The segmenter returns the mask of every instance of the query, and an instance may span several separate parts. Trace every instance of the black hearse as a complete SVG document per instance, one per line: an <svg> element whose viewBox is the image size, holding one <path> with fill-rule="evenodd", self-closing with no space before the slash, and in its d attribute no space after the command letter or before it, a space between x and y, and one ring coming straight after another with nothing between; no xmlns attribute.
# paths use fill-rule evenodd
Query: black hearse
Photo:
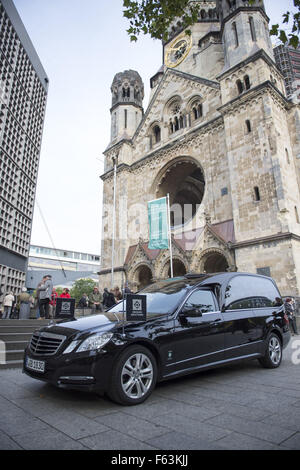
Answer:
<svg viewBox="0 0 300 470"><path fill-rule="evenodd" d="M242 360L257 359L266 368L276 368L281 364L283 348L288 344L290 337L288 321L279 292L274 281L267 277L243 273L222 273L214 274L192 275L156 282L138 293L147 297L147 319L143 322L123 322L124 300L105 313L47 326L34 333L25 353L23 371L31 377L51 383L59 387L107 394L112 400L125 405L141 403L150 395L157 382Z"/></svg>

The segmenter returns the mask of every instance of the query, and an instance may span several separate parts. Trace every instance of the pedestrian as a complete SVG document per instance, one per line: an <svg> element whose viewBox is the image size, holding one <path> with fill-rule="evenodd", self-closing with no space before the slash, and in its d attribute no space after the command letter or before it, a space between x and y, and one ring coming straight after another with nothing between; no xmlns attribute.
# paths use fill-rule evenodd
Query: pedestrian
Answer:
<svg viewBox="0 0 300 470"><path fill-rule="evenodd" d="M55 289L53 287L51 298L49 305L49 309L50 317L54 318L55 317L56 303L58 295Z"/></svg>
<svg viewBox="0 0 300 470"><path fill-rule="evenodd" d="M126 280L124 292L126 294L131 294L132 292L129 287L128 283Z"/></svg>
<svg viewBox="0 0 300 470"><path fill-rule="evenodd" d="M53 288L52 277L53 276L47 275L43 277L43 284L40 286L39 291L39 302L40 316L43 320L44 318L49 319L49 307Z"/></svg>
<svg viewBox="0 0 300 470"><path fill-rule="evenodd" d="M93 312L96 310L102 312L103 310L103 306L102 301L103 303L103 297L98 288L96 287L94 287L93 291L90 296L89 299Z"/></svg>
<svg viewBox="0 0 300 470"><path fill-rule="evenodd" d="M114 291L112 288L108 294L107 305L108 308L114 307L113 306L117 303L114 295Z"/></svg>
<svg viewBox="0 0 300 470"><path fill-rule="evenodd" d="M36 300L36 318L38 319L42 318L40 317L39 302L40 288L43 284L43 280L41 280L38 284L36 288L36 296L35 294Z"/></svg>
<svg viewBox="0 0 300 470"><path fill-rule="evenodd" d="M79 307L77 308L87 308L88 306L89 301L88 297L86 293L84 293L79 301L77 306Z"/></svg>
<svg viewBox="0 0 300 470"><path fill-rule="evenodd" d="M291 331L291 332L294 337L294 334L298 335L297 327L296 323L296 319L293 302L293 299L288 297L288 298L285 299L285 303L284 304L286 313L288 317Z"/></svg>
<svg viewBox="0 0 300 470"><path fill-rule="evenodd" d="M118 301L122 300L123 297L121 292L118 286L116 288L115 286L114 292L114 296L117 302L120 302Z"/></svg>
<svg viewBox="0 0 300 470"><path fill-rule="evenodd" d="M21 294L19 294L17 301L19 312L19 319L22 320L26 319L25 320L30 318L30 310L34 300L32 296L28 293L26 287L23 287L22 290Z"/></svg>
<svg viewBox="0 0 300 470"><path fill-rule="evenodd" d="M12 310L13 303L15 300L13 293L14 292L9 292L4 298L3 303L4 311L2 319L9 319L11 314Z"/></svg>
<svg viewBox="0 0 300 470"><path fill-rule="evenodd" d="M69 289L68 288L64 288L61 295L60 294L60 298L65 298L70 299L71 297L69 293Z"/></svg>

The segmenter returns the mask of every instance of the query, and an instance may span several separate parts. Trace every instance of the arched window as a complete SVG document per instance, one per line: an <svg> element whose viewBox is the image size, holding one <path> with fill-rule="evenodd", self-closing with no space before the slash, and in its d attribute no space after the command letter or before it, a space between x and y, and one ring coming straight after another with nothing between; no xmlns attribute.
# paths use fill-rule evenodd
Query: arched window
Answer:
<svg viewBox="0 0 300 470"><path fill-rule="evenodd" d="M236 85L237 85L238 93L241 94L243 93L244 89L243 85L241 81L242 80L237 80Z"/></svg>
<svg viewBox="0 0 300 470"><path fill-rule="evenodd" d="M251 127L251 123L250 120L246 120L245 122L246 124L246 128L248 133L251 133L252 129Z"/></svg>
<svg viewBox="0 0 300 470"><path fill-rule="evenodd" d="M161 130L159 126L157 125L156 125L153 130L154 137L155 143L159 143L161 140Z"/></svg>
<svg viewBox="0 0 300 470"><path fill-rule="evenodd" d="M174 98L170 103L166 111L170 118L169 125L169 133L171 134L185 127L185 122L184 117L181 111L181 103L180 98Z"/></svg>
<svg viewBox="0 0 300 470"><path fill-rule="evenodd" d="M232 27L235 43L235 44L236 49L239 45L239 42L237 29L236 22L234 22L232 23Z"/></svg>
<svg viewBox="0 0 300 470"><path fill-rule="evenodd" d="M249 22L251 34L252 41L255 42L256 40L256 35L254 22L253 17L250 17L249 20Z"/></svg>
<svg viewBox="0 0 300 470"><path fill-rule="evenodd" d="M287 163L290 164L289 151L288 153L287 147L285 150Z"/></svg>
<svg viewBox="0 0 300 470"><path fill-rule="evenodd" d="M251 86L250 79L248 75L247 74L244 78L245 89L247 90L251 88Z"/></svg>

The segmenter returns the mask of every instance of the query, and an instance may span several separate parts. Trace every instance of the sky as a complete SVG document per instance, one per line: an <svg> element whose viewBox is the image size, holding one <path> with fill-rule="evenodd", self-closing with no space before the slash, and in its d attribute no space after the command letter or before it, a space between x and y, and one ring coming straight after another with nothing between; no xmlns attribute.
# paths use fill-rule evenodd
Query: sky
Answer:
<svg viewBox="0 0 300 470"><path fill-rule="evenodd" d="M128 22L123 16L123 0L13 0L50 80L41 154L32 232L31 244L96 254L100 254L101 244L102 197L102 184L100 176L103 172L104 159L103 154L110 141L110 130L111 84L116 73L131 69L138 71L145 85L144 110L148 106L150 90L150 78L156 74L162 63L162 47L160 41L141 35L136 43L131 43L126 30L129 26ZM292 8L292 0L265 0L266 11L272 24L281 22L282 12Z"/></svg>

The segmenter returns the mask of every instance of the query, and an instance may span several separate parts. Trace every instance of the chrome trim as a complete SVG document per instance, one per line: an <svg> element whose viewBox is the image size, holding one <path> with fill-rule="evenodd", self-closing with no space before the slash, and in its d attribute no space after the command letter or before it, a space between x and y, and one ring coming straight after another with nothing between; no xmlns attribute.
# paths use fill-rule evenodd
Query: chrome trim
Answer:
<svg viewBox="0 0 300 470"><path fill-rule="evenodd" d="M236 349L247 346L256 344L264 342L262 341L264 340L260 340L250 343L243 344L220 350L193 357L179 361L169 364L166 365L166 367L170 367L178 364L194 360L209 356L215 354L221 353L235 349Z"/></svg>
<svg viewBox="0 0 300 470"><path fill-rule="evenodd" d="M239 356L235 358L231 358L210 363L196 366L185 369L182 369L178 371L173 372L169 374L163 375L163 378L174 376L180 374L184 372L196 370L205 368L220 364L224 364L235 361L243 359L259 357L263 356L259 353L252 353L252 354L241 356Z"/></svg>
<svg viewBox="0 0 300 470"><path fill-rule="evenodd" d="M58 381L64 380L73 381L93 381L95 380L94 377L88 376L62 376L60 377L59 377Z"/></svg>
<svg viewBox="0 0 300 470"><path fill-rule="evenodd" d="M214 292L212 292L207 286L203 286L201 289L201 286L195 286L188 294L181 302L173 314L170 315L174 316L174 320L176 320L185 302L189 299L192 294L199 290L205 291L209 291L211 292L216 303L218 304L218 300ZM218 311L210 312L203 313L202 316L207 314L216 313L221 313L221 310L216 310Z"/></svg>
<svg viewBox="0 0 300 470"><path fill-rule="evenodd" d="M66 336L45 332L40 332L38 331L33 333L29 344L29 348L32 353L37 356L50 356L55 355L62 345L66 339Z"/></svg>

